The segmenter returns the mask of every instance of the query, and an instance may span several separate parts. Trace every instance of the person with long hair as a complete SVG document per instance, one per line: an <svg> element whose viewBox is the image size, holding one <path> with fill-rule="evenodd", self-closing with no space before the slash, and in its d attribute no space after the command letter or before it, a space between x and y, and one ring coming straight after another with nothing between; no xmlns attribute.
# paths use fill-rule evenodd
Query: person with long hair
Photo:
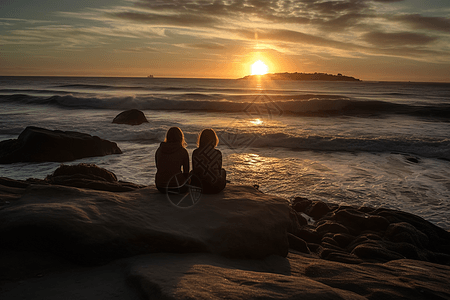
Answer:
<svg viewBox="0 0 450 300"><path fill-rule="evenodd" d="M155 185L159 191L165 193L172 188L178 188L185 183L188 177L190 168L188 151L186 149L187 144L186 144L183 133L179 127L172 127L167 131L165 139L160 145L155 154L155 159L157 170L155 178Z"/></svg>
<svg viewBox="0 0 450 300"><path fill-rule="evenodd" d="M219 144L219 139L213 129L204 129L199 136L197 143L198 148L193 151L192 158L193 169L192 172L195 176L191 178L201 182L195 182L194 185L200 183L203 193L207 194L218 193L224 189L226 185L226 171L222 167L222 152L215 147Z"/></svg>

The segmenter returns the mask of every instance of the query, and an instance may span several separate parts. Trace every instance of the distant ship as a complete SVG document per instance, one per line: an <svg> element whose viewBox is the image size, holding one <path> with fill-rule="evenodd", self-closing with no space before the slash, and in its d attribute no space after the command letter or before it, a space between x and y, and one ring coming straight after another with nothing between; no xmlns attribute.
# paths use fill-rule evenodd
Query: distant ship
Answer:
<svg viewBox="0 0 450 300"><path fill-rule="evenodd" d="M152 75L148 75L147 78L154 78L154 76Z"/></svg>

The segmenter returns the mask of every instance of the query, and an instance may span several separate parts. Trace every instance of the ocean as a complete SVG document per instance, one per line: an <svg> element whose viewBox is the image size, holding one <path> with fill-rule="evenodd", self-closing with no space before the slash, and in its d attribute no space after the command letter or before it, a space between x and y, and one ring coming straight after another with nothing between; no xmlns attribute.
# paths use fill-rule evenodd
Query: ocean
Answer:
<svg viewBox="0 0 450 300"><path fill-rule="evenodd" d="M120 180L146 185L154 184L155 169L154 154L169 127L178 126L184 131L190 155L195 148L197 136L203 128L215 128L220 140L218 148L223 152L223 165L232 184L258 185L261 191L291 199L298 196L346 205L384 207L406 211L420 216L445 229L450 230L450 83L288 81L267 81L228 79L35 77L0 77L0 140L15 139L28 126L83 132L116 142L124 154L82 159L64 164L92 163L114 172ZM54 171L61 163L18 163L0 166L0 176L16 179L43 178ZM149 122L138 126L113 124L112 119L121 112L133 108L143 111Z"/></svg>

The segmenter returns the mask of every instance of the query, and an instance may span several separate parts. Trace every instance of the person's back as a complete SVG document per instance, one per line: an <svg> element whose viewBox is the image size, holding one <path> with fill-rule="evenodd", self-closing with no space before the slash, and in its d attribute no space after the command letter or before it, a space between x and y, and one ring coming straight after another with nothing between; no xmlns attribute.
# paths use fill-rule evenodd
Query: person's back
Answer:
<svg viewBox="0 0 450 300"><path fill-rule="evenodd" d="M161 192L165 192L167 188L175 185L176 181L172 180L174 176L178 176L178 182L184 182L189 172L189 156L188 152L185 148L184 135L178 127L171 127L167 133L165 141L161 143L155 154L155 159L157 170L155 178L155 182L156 186Z"/></svg>
<svg viewBox="0 0 450 300"><path fill-rule="evenodd" d="M160 187L167 187L170 179L175 175L180 173L184 173L181 168L186 160L189 160L189 155L186 149L182 147L176 143L172 143L162 142L160 146L156 152L155 156L157 171L155 178L155 184Z"/></svg>
<svg viewBox="0 0 450 300"><path fill-rule="evenodd" d="M200 182L203 193L217 193L223 190L226 185L226 172L222 167L222 153L214 147L218 144L218 138L213 129L204 129L199 137L198 148L193 151L192 158L193 169L192 173L194 174L193 181L199 180Z"/></svg>

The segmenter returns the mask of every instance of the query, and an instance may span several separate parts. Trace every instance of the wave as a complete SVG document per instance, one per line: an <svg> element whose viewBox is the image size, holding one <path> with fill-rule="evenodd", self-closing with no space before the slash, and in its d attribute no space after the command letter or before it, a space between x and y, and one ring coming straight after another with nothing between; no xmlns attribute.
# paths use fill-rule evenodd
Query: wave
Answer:
<svg viewBox="0 0 450 300"><path fill-rule="evenodd" d="M138 91L161 92L184 92L189 93L193 92L200 93L215 93L238 94L243 94L256 93L261 90L258 88L236 88L214 87L199 87L179 86L181 87L173 86L145 86L131 85L127 86L123 85L115 85L93 84L65 84L61 85L56 85L55 88L69 88L75 90L94 90L92 91L100 90L134 90ZM269 89L268 91L271 93L289 93L296 92L293 90L287 90Z"/></svg>
<svg viewBox="0 0 450 300"><path fill-rule="evenodd" d="M237 134L219 130L218 134L222 147L228 147L234 150L241 151L248 147L263 148L272 148L279 147L293 150L308 151L352 152L391 153L397 153L413 155L417 155L422 157L443 159L450 161L450 139L438 140L434 140L391 138L366 138L319 136L315 135L299 137L291 136L281 133L262 135L251 133Z"/></svg>
<svg viewBox="0 0 450 300"><path fill-rule="evenodd" d="M450 161L450 139L428 138L408 138L404 136L368 137L337 137L322 135L318 135L296 136L284 133L277 133L267 134L255 132L246 132L231 128L227 129L219 129L216 131L220 141L219 146L222 150L228 149L238 153L249 151L253 148L283 148L295 151L315 151L338 152L346 152L355 153L359 152L380 153L392 153L429 158L441 159ZM124 132L120 133L114 132L114 136L109 137L116 142L124 141L131 142L159 143L164 137L164 132L160 129L148 129L137 132ZM195 145L197 134L189 131L184 134L189 145Z"/></svg>
<svg viewBox="0 0 450 300"><path fill-rule="evenodd" d="M342 115L373 117L393 114L437 118L450 121L450 104L444 103L433 103L426 105L419 105L403 104L377 100L360 100L334 95L309 94L301 95L233 95L189 93L176 95L145 95L118 97L104 96L96 96L92 97L72 95L55 95L50 97L32 96L24 94L0 95L0 102L20 104L39 105L50 105L63 108L78 109L104 109L125 110L130 109L151 110L220 112L229 113L244 113L253 117L263 117L267 115L335 116Z"/></svg>
<svg viewBox="0 0 450 300"><path fill-rule="evenodd" d="M0 89L0 93L5 93L26 96L29 94L46 94L63 95L67 95L78 94L75 92L59 91L43 89ZM27 93L28 94L23 94L23 93Z"/></svg>

